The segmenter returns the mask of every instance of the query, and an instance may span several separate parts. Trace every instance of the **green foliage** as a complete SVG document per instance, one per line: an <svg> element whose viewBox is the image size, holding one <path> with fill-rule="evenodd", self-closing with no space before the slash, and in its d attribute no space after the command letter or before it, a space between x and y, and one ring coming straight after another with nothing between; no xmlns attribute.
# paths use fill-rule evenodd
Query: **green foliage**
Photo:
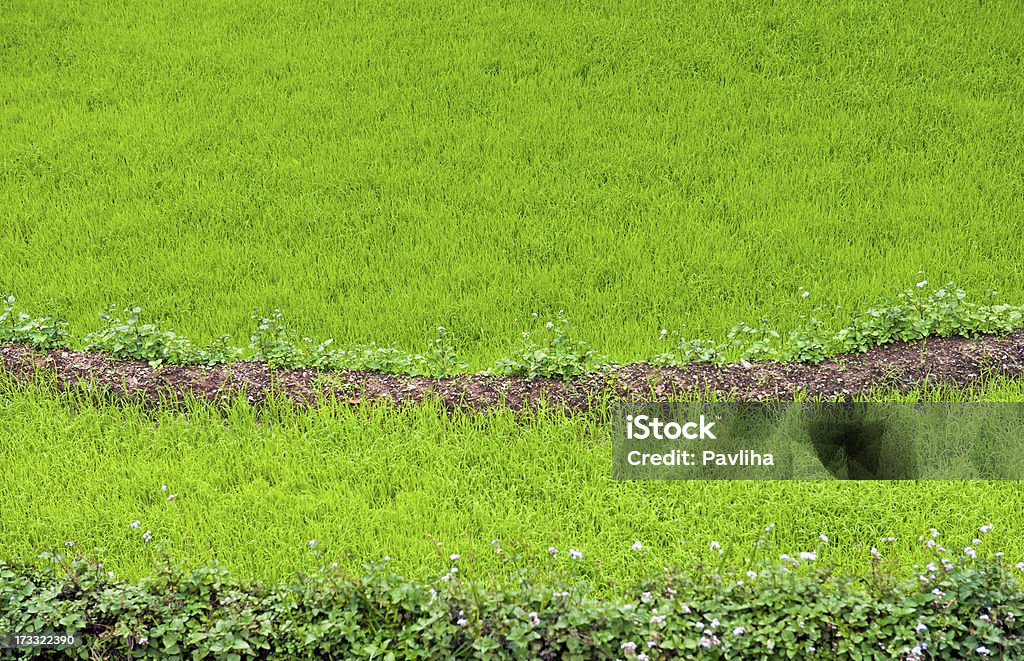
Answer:
<svg viewBox="0 0 1024 661"><path fill-rule="evenodd" d="M184 365L210 365L232 361L241 353L229 344L230 338L226 335L218 338L206 348L196 348L187 338L177 335L173 330L161 328L158 323L140 323L142 308L137 306L123 309L124 318L115 315L115 309L112 305L106 313L101 313L100 318L104 323L103 327L84 336L84 348L88 351L102 351L117 359L145 360L155 367L165 364Z"/></svg>
<svg viewBox="0 0 1024 661"><path fill-rule="evenodd" d="M303 351L296 343L294 331L284 323L283 314L279 309L275 309L269 317L264 317L256 313L251 317L256 323L256 328L250 338L249 348L252 352L251 358L258 361L262 361L272 368L296 368L305 366L306 358Z"/></svg>
<svg viewBox="0 0 1024 661"><path fill-rule="evenodd" d="M459 358L448 331L443 326L439 326L436 338L431 341L427 354L423 357L417 356L418 364L414 373L439 378L448 377L465 372L469 365Z"/></svg>
<svg viewBox="0 0 1024 661"><path fill-rule="evenodd" d="M722 363L725 359L723 351L727 348L717 344L710 340L689 340L682 336L679 331L674 331L670 334L667 330L663 330L660 337L663 341L669 338L675 339L675 345L669 351L656 355L650 362L655 365L678 366L693 363Z"/></svg>
<svg viewBox="0 0 1024 661"><path fill-rule="evenodd" d="M760 360L776 360L780 358L781 351L778 345L779 333L767 327L768 319L761 319L761 327L752 327L743 322L733 327L728 334L728 345L739 350L741 359Z"/></svg>
<svg viewBox="0 0 1024 661"><path fill-rule="evenodd" d="M2 309L0 316L0 342L21 342L26 343L38 349L49 349L60 348L69 346L69 336L66 319L50 316L40 317L33 317L24 312L17 311L15 307L15 297L11 295L0 295L0 305Z"/></svg>
<svg viewBox="0 0 1024 661"><path fill-rule="evenodd" d="M800 315L801 323L784 338L762 318L756 327L743 322L732 327L723 344L705 339L688 339L677 332L662 331L661 341L673 340L674 346L650 359L654 365L679 366L694 363L724 363L735 360L819 362L837 354L859 352L897 341L911 342L931 337L973 337L983 334L1008 333L1024 327L1024 306L993 302L997 293L990 289L987 304L976 304L954 281L927 294L922 281L918 287L899 291L893 301L868 308L834 331L814 316ZM316 344L310 338L296 339L297 335L284 321L283 313L276 308L269 317L253 314L256 325L249 342L250 359L266 362L271 368L300 368L365 370L442 378L464 373L469 365L459 357L447 328L439 327L425 354L408 354L391 345L370 345L336 349L332 338ZM140 307L124 309L125 319L107 313L99 315L106 325L84 337L85 349L103 351L116 358L148 360L156 366L164 363L210 365L233 361L243 354L224 334L204 348L195 348L189 340L155 324L139 323ZM560 310L555 319L524 334L524 342L511 357L500 359L492 370L492 374L570 379L584 373L612 366L605 357L597 355L586 343L573 337L573 330L565 314ZM4 311L0 318L0 341L26 342L41 349L68 345L67 323L55 317L34 318L14 311L13 296L3 299Z"/></svg>
<svg viewBox="0 0 1024 661"><path fill-rule="evenodd" d="M543 328L532 334L524 331L524 339L529 339L535 335L540 334L540 341L530 341L523 344L511 357L500 359L491 372L500 375L507 375L569 379L602 366L606 361L598 356L582 340L574 339L571 334L572 328L563 311L559 311L555 320L546 322Z"/></svg>
<svg viewBox="0 0 1024 661"><path fill-rule="evenodd" d="M154 573L135 584L116 580L97 559L46 552L40 562L23 565L0 564L0 626L7 632L53 631L80 634L83 646L64 650L67 657L86 659L123 655L138 658L412 658L581 659L618 657L641 661L674 658L820 658L824 659L905 658L1015 657L1024 651L1024 631L1017 619L1024 610L1024 595L1017 569L997 559L933 562L918 579L898 580L886 574L878 561L868 581L835 574L817 565L813 552L754 564L746 571L718 569L713 563L684 571L669 568L612 598L599 598L572 584L537 585L525 574L516 586L498 588L459 578L456 565L442 578L427 582L408 581L381 563L365 566L363 575L351 578L329 567L277 584L239 581L216 563L188 571L164 558Z"/></svg>
<svg viewBox="0 0 1024 661"><path fill-rule="evenodd" d="M886 305L871 307L826 340L820 336L815 340L827 342L831 353L859 352L896 341L917 341L931 336L946 337L954 335L972 337L985 333L1010 332L1024 326L1024 306L993 305L991 299L996 293L990 290L990 301L987 305L979 305L968 300L967 293L953 281L935 290L928 296L923 292L926 282L922 282L915 288L899 292L895 301Z"/></svg>

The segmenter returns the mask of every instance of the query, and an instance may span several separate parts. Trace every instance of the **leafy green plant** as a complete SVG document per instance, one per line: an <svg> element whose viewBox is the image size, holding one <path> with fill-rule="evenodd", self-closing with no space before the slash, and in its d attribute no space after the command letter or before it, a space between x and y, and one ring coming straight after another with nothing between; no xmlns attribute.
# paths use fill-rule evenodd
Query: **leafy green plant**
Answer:
<svg viewBox="0 0 1024 661"><path fill-rule="evenodd" d="M264 317L255 312L252 318L256 323L256 328L250 338L249 348L253 351L251 356L253 360L265 362L270 368L297 368L306 366L306 358L305 353L295 340L295 332L284 323L283 314L279 309L275 309L269 317Z"/></svg>
<svg viewBox="0 0 1024 661"><path fill-rule="evenodd" d="M574 339L571 334L571 326L563 311L559 311L554 321L548 321L540 331L540 341L530 341L521 346L513 356L499 360L492 372L501 375L525 376L529 378L540 377L568 379L598 368L607 362L600 357L581 340ZM532 335L524 332L524 339L529 339Z"/></svg>
<svg viewBox="0 0 1024 661"><path fill-rule="evenodd" d="M729 332L727 338L727 345L738 350L742 359L759 360L777 360L781 354L777 341L780 337L779 333L767 326L768 320L762 318L760 327L752 327L743 322L734 326Z"/></svg>
<svg viewBox="0 0 1024 661"><path fill-rule="evenodd" d="M209 366L229 363L240 358L243 353L242 349L231 344L229 335L224 334L214 339L207 347L194 349L189 360L192 364Z"/></svg>
<svg viewBox="0 0 1024 661"><path fill-rule="evenodd" d="M830 338L823 330L823 323L812 316L810 318L802 317L806 322L789 333L781 355L781 360L793 360L801 362L819 363L829 356Z"/></svg>
<svg viewBox="0 0 1024 661"><path fill-rule="evenodd" d="M467 363L459 359L455 348L451 341L450 335L446 328L439 325L436 338L432 340L426 356L416 356L417 360L416 373L437 378L449 377L464 372L468 367Z"/></svg>
<svg viewBox="0 0 1024 661"><path fill-rule="evenodd" d="M652 365L679 366L695 363L724 363L728 360L792 361L817 363L837 354L861 352L896 341L918 341L930 337L965 336L1011 332L1024 327L1024 306L995 303L996 291L989 290L987 304L979 305L970 300L967 293L953 281L927 294L924 281L897 293L893 300L869 308L833 332L814 316L800 315L803 322L783 339L763 318L756 327L743 323L735 325L721 344L705 339L688 339L677 332L662 331L661 339L673 341L672 347L649 360ZM285 324L282 311L275 309L269 317L253 314L256 327L250 339L251 358L274 368L299 368L365 370L442 378L464 373L469 365L459 358L448 330L441 326L425 353L409 354L391 345L372 344L341 349L330 339L315 344L307 337L298 342L295 332ZM139 323L140 307L126 308L123 317L114 316L113 309L101 315L105 327L85 336L85 349L103 351L116 358L144 359L153 363L211 365L235 361L244 353L225 334L203 348L193 346L189 340L154 324ZM571 324L561 310L554 319L524 336L524 341L510 357L499 359L490 374L569 379L584 373L614 366L572 335ZM0 297L0 341L24 342L43 349L69 346L67 322L55 317L36 318L15 310L13 296Z"/></svg>
<svg viewBox="0 0 1024 661"><path fill-rule="evenodd" d="M2 295L0 299L0 305L3 309L0 313L0 341L26 343L38 349L48 349L61 348L69 346L69 337L67 321L62 318L49 316L41 317L33 317L26 313L17 311L15 307L15 297L11 295Z"/></svg>
<svg viewBox="0 0 1024 661"><path fill-rule="evenodd" d="M1024 650L1024 630L1017 621L1024 610L1020 571L996 555L981 559L973 546L955 554L944 551L917 576L904 580L888 574L880 552L873 548L869 577L838 575L819 563L816 551L767 556L770 546L760 546L746 567L723 568L718 558L724 551L712 541L711 559L689 569L667 568L610 598L591 595L578 581L538 584L524 571L518 583L505 587L461 578L458 554L450 556L453 568L435 581L409 581L390 569L387 562L367 565L361 576L346 576L330 566L277 584L239 581L217 563L186 570L163 555L153 573L134 584L117 580L97 558L45 552L36 563L13 565L0 561L0 620L6 632L50 631L79 634L84 644L62 650L68 657L251 658L626 658L641 661L672 658L813 658L830 659L901 658L1017 658ZM573 548L559 561L581 567L583 554Z"/></svg>
<svg viewBox="0 0 1024 661"><path fill-rule="evenodd" d="M123 309L124 318L115 315L115 309L112 305L107 312L99 315L104 324L102 328L87 335L84 339L85 351L102 351L114 358L124 359L147 360L154 368L165 363L174 364L195 364L196 354L189 340L168 329L163 329L156 323L140 323L141 307L136 306Z"/></svg>
<svg viewBox="0 0 1024 661"><path fill-rule="evenodd" d="M663 341L669 338L675 339L676 343L671 349L661 354L656 355L650 362L655 365L674 366L680 366L693 363L719 363L724 362L723 347L709 340L689 340L682 336L679 331L674 331L670 334L667 330L663 330L660 339Z"/></svg>

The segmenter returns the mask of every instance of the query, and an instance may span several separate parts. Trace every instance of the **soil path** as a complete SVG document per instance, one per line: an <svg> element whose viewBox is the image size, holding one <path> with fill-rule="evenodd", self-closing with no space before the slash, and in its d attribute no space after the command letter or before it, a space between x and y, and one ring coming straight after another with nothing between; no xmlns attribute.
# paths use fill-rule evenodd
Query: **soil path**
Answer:
<svg viewBox="0 0 1024 661"><path fill-rule="evenodd" d="M906 391L926 385L970 386L989 376L1024 374L1024 330L1009 335L974 338L931 338L925 342L888 344L862 353L837 356L818 365L768 362L721 365L698 364L675 368L636 363L570 380L533 379L472 374L440 379L359 371L273 370L261 363L246 361L215 367L151 367L144 361L113 360L105 355L73 350L36 351L24 344L0 344L0 367L19 382L44 378L59 390L92 393L123 402L130 401L153 405L176 401L188 396L219 404L242 394L255 403L262 403L272 391L299 403L314 404L324 398L335 398L354 404L379 401L411 404L428 398L441 400L449 409L533 408L541 402L571 411L585 411L595 399L608 397L625 401L663 401L688 395L712 393L745 401L792 399L798 391L828 398L845 398L880 387Z"/></svg>

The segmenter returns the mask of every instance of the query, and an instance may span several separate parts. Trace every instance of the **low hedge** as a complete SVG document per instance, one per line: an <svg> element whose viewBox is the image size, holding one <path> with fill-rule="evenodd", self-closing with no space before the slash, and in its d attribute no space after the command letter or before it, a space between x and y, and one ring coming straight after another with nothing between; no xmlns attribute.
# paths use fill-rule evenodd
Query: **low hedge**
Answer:
<svg viewBox="0 0 1024 661"><path fill-rule="evenodd" d="M808 554L740 572L698 566L686 571L669 570L614 598L602 598L577 587L533 585L525 576L513 587L497 587L460 579L456 568L434 582L407 581L383 564L369 567L361 578L344 577L331 567L275 584L238 580L216 563L187 571L165 559L151 575L135 583L117 580L94 557L65 558L51 552L42 563L0 564L0 634L49 631L80 634L81 646L44 652L49 655L87 659L156 658L232 659L325 658L418 659L449 658L579 659L748 658L938 659L985 656L1020 659L1024 645L1024 594L1021 569L994 558L941 559L910 580L890 577L878 561L869 576L835 576ZM0 652L26 658L40 650L17 649Z"/></svg>

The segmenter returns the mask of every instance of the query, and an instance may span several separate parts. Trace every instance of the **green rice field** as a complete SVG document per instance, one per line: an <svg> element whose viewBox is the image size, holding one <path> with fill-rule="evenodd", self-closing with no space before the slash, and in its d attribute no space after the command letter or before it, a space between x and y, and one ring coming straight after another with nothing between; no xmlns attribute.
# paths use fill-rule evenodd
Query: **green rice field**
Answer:
<svg viewBox="0 0 1024 661"><path fill-rule="evenodd" d="M643 360L662 350L661 328L720 340L735 323L765 318L782 333L811 313L832 327L902 287L954 280L979 295L994 288L1000 300L1024 304L1024 29L1019 2L712 2L524 3L130 2L0 0L0 288L34 313L65 315L77 337L100 327L99 310L133 305L200 342L229 332L238 346L248 342L254 313L280 308L299 336L422 351L443 325L473 371L491 367L541 321L565 311L582 341L617 362ZM463 573L503 581L524 567L614 590L668 564L743 562L766 527L775 553L810 550L842 571L868 572L872 546L903 571L931 556L917 538L936 526L954 550L969 544L982 524L995 526L983 546L1024 561L1024 496L1013 481L841 482L618 482L611 480L610 441L596 416L445 415L438 407L255 411L240 403L225 416L196 404L185 413L116 407L0 381L0 559L26 560L51 547L102 548L107 567L126 576L144 575L161 549L190 563L217 558L244 576L279 577L334 561L351 571L385 556L411 578L442 575L458 552ZM1019 381L930 397L1024 401Z"/></svg>

